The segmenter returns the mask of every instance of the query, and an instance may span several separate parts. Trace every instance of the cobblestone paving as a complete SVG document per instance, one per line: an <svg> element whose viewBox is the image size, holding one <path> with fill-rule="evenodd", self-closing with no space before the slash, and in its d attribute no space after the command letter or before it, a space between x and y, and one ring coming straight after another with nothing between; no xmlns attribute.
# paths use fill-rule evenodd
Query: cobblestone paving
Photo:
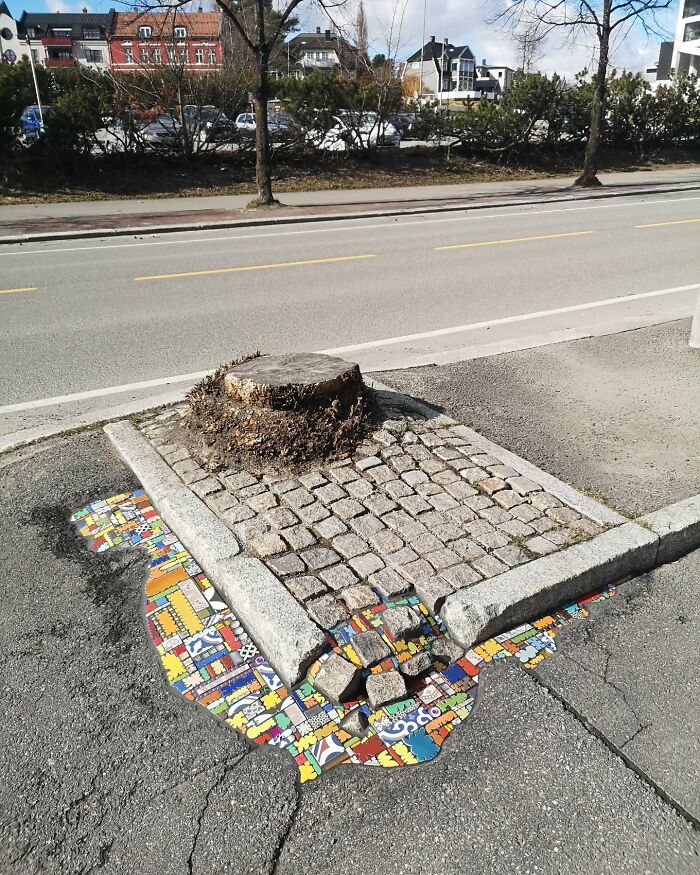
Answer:
<svg viewBox="0 0 700 875"><path fill-rule="evenodd" d="M351 458L296 475L282 473L257 475L244 470L227 470L214 475L179 442L176 423L183 410L181 406L163 414L143 418L138 425L167 463L237 536L245 552L263 560L323 630L332 630L359 610L415 594L433 615L438 612L448 594L599 533L603 530L514 469L461 438L455 428L436 421L408 417L387 419Z"/></svg>

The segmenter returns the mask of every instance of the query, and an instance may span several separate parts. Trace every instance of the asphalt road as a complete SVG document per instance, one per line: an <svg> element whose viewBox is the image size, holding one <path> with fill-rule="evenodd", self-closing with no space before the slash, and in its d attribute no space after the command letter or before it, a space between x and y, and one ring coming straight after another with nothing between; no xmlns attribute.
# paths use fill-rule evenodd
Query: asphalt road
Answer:
<svg viewBox="0 0 700 875"><path fill-rule="evenodd" d="M88 500L133 488L131 476L117 461L100 432L52 440L0 459L0 599L0 645L3 655L0 763L0 871L9 875L71 875L88 872L149 875L241 875L335 873L455 875L462 873L669 875L694 875L700 869L697 656L700 634L697 585L700 557L696 554L629 583L590 619L561 634L561 650L533 674L511 664L482 674L477 708L431 764L394 770L337 767L307 789L297 787L292 759L280 751L252 746L198 708L169 693L157 656L148 643L141 610L146 561L137 553L88 554L68 523L70 512Z"/></svg>

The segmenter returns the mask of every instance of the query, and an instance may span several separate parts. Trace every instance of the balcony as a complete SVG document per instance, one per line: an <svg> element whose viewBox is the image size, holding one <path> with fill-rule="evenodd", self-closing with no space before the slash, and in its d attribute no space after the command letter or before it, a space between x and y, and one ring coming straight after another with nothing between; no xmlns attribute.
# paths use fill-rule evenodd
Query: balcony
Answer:
<svg viewBox="0 0 700 875"><path fill-rule="evenodd" d="M46 58L45 63L46 68L64 68L77 66L77 61L73 58Z"/></svg>
<svg viewBox="0 0 700 875"><path fill-rule="evenodd" d="M68 47L72 46L72 36L46 36L41 38L41 44L46 47Z"/></svg>

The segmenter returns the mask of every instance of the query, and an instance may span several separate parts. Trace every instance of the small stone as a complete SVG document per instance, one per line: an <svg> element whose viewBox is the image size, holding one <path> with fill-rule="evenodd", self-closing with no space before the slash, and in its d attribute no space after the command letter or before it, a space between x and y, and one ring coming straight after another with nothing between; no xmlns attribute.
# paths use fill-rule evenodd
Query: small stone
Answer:
<svg viewBox="0 0 700 875"><path fill-rule="evenodd" d="M328 482L324 476L317 472L312 472L307 474L303 475L298 478L301 484L308 489L313 489L317 487L321 487Z"/></svg>
<svg viewBox="0 0 700 875"><path fill-rule="evenodd" d="M461 558L468 562L485 555L484 549L474 541L469 538L463 538L458 541L452 542L450 547L459 554Z"/></svg>
<svg viewBox="0 0 700 875"><path fill-rule="evenodd" d="M520 539L532 536L536 532L533 528L517 519L513 520L511 520L498 526L501 530L512 538L518 538Z"/></svg>
<svg viewBox="0 0 700 875"><path fill-rule="evenodd" d="M326 588L316 577L304 575L291 578L285 581L285 585L291 594L300 601L304 602L311 598L321 595L327 592Z"/></svg>
<svg viewBox="0 0 700 875"><path fill-rule="evenodd" d="M246 472L241 472L222 476L222 481L228 489L235 491L257 484L257 479Z"/></svg>
<svg viewBox="0 0 700 875"><path fill-rule="evenodd" d="M347 614L341 603L332 595L328 594L307 601L307 607L310 617L324 629L329 630L347 620Z"/></svg>
<svg viewBox="0 0 700 875"><path fill-rule="evenodd" d="M511 514L507 511L500 507L493 506L481 509L478 513L479 517L488 521L493 525L499 525L513 521Z"/></svg>
<svg viewBox="0 0 700 875"><path fill-rule="evenodd" d="M386 514L396 510L397 504L384 495L380 494L375 494L363 500L364 506L371 512L377 516L382 517Z"/></svg>
<svg viewBox="0 0 700 875"><path fill-rule="evenodd" d="M465 563L461 563L441 571L441 577L445 580L455 589L460 589L471 585L479 581L481 577L473 568Z"/></svg>
<svg viewBox="0 0 700 875"><path fill-rule="evenodd" d="M440 610L447 596L454 592L453 586L446 581L443 577L435 575L420 582L415 585L416 593L421 602L428 610L431 614L436 615Z"/></svg>
<svg viewBox="0 0 700 875"><path fill-rule="evenodd" d="M298 508L296 512L302 521L307 525L313 525L313 524L329 517L330 513L323 505L322 503L318 501L301 508Z"/></svg>
<svg viewBox="0 0 700 875"><path fill-rule="evenodd" d="M445 493L430 496L428 499L429 504L436 510L444 512L454 509L458 506L458 502L452 495Z"/></svg>
<svg viewBox="0 0 700 875"><path fill-rule="evenodd" d="M517 492L521 495L527 495L532 492L541 491L543 487L526 477L519 476L517 477L512 477L507 479L507 483Z"/></svg>
<svg viewBox="0 0 700 875"><path fill-rule="evenodd" d="M265 517L272 526L276 529L284 529L298 525L298 519L289 509L281 507L276 507L268 510L265 514Z"/></svg>
<svg viewBox="0 0 700 875"><path fill-rule="evenodd" d="M242 504L238 504L221 514L222 520L230 527L234 526L246 520L252 519L256 514L246 505Z"/></svg>
<svg viewBox="0 0 700 875"><path fill-rule="evenodd" d="M497 492L506 488L506 481L496 477L490 477L479 481L479 488L490 496Z"/></svg>
<svg viewBox="0 0 700 875"><path fill-rule="evenodd" d="M337 653L332 652L322 663L314 679L314 686L330 701L336 704L352 699L358 691L361 679L361 674L357 668Z"/></svg>
<svg viewBox="0 0 700 875"><path fill-rule="evenodd" d="M438 494L442 494L445 490L438 484L429 481L425 483L418 484L415 489L416 493L422 497L427 499L430 496ZM456 484L448 484L446 489L454 486Z"/></svg>
<svg viewBox="0 0 700 875"><path fill-rule="evenodd" d="M542 534L556 528L556 522L545 516L543 516L531 521L530 525L540 534Z"/></svg>
<svg viewBox="0 0 700 875"><path fill-rule="evenodd" d="M482 467L498 465L501 464L500 460L490 454L479 453L470 456L471 460L477 465Z"/></svg>
<svg viewBox="0 0 700 875"><path fill-rule="evenodd" d="M362 580L368 577L372 574L380 570L384 567L384 563L375 553L365 553L365 554L357 556L349 560L350 565Z"/></svg>
<svg viewBox="0 0 700 875"><path fill-rule="evenodd" d="M346 491L337 484L333 483L318 488L314 492L316 498L324 504L327 505L347 497Z"/></svg>
<svg viewBox="0 0 700 875"><path fill-rule="evenodd" d="M302 487L290 491L283 494L283 501L291 507L295 509L301 508L314 502L314 497L309 491Z"/></svg>
<svg viewBox="0 0 700 875"><path fill-rule="evenodd" d="M465 524L465 529L474 537L486 534L491 534L495 532L495 529L489 522L482 519L479 519Z"/></svg>
<svg viewBox="0 0 700 875"><path fill-rule="evenodd" d="M370 545L380 554L384 555L392 553L400 549L404 546L403 540L391 530L385 528L370 536L369 541Z"/></svg>
<svg viewBox="0 0 700 875"><path fill-rule="evenodd" d="M350 642L362 666L368 668L385 659L391 655L389 648L378 632L374 630L360 633L353 636Z"/></svg>
<svg viewBox="0 0 700 875"><path fill-rule="evenodd" d="M415 585L428 578L433 576L435 572L433 568L428 562L423 559L418 559L416 561L400 566L400 573L409 581Z"/></svg>
<svg viewBox="0 0 700 875"><path fill-rule="evenodd" d="M276 496L270 492L266 492L247 498L246 502L250 508L259 513L276 507L278 503L278 500Z"/></svg>
<svg viewBox="0 0 700 875"><path fill-rule="evenodd" d="M346 466L328 469L328 477L337 483L343 485L352 481L359 479L360 475L351 467Z"/></svg>
<svg viewBox="0 0 700 875"><path fill-rule="evenodd" d="M250 548L262 558L266 558L270 556L284 552L287 548L286 544L278 534L270 532L261 535L250 542Z"/></svg>
<svg viewBox="0 0 700 875"><path fill-rule="evenodd" d="M417 553L410 546L404 546L404 547L390 554L387 558L388 563L395 566L400 566L414 561L419 558Z"/></svg>
<svg viewBox="0 0 700 875"><path fill-rule="evenodd" d="M592 537L603 532L603 527L589 519L585 518L581 518L573 524L574 528Z"/></svg>
<svg viewBox="0 0 700 875"><path fill-rule="evenodd" d="M334 549L342 556L346 559L350 559L367 551L367 543L354 534L348 533L339 536L333 539L332 544Z"/></svg>
<svg viewBox="0 0 700 875"><path fill-rule="evenodd" d="M187 484L191 486L193 484L208 477L208 473L203 469L199 467L185 471L180 475L181 479Z"/></svg>
<svg viewBox="0 0 700 875"><path fill-rule="evenodd" d="M359 479L346 484L345 488L350 496L360 501L372 495L374 491L373 487L367 480Z"/></svg>
<svg viewBox="0 0 700 875"><path fill-rule="evenodd" d="M315 537L308 529L301 525L297 525L281 531L280 534L287 542L292 550L302 550L310 547L316 543Z"/></svg>
<svg viewBox="0 0 700 875"><path fill-rule="evenodd" d="M191 485L192 491L201 498L214 493L222 491L221 483L214 477L209 476L192 484Z"/></svg>
<svg viewBox="0 0 700 875"><path fill-rule="evenodd" d="M508 570L508 566L501 562L492 555L487 555L479 559L473 560L471 564L483 577L488 578L503 573Z"/></svg>
<svg viewBox="0 0 700 875"><path fill-rule="evenodd" d="M411 678L419 676L432 669L432 661L430 655L427 651L423 650L399 664L399 668L402 674Z"/></svg>
<svg viewBox="0 0 700 875"><path fill-rule="evenodd" d="M474 540L476 541L484 547L491 550L505 546L510 543L510 538L502 532L498 531L491 532L480 535L474 535Z"/></svg>
<svg viewBox="0 0 700 875"><path fill-rule="evenodd" d="M365 512L365 508L356 499L342 499L332 504L331 509L332 513L344 520L348 520Z"/></svg>
<svg viewBox="0 0 700 875"><path fill-rule="evenodd" d="M396 595L406 592L410 587L410 583L393 568L385 568L370 575L368 582L374 588L385 598L389 599Z"/></svg>
<svg viewBox="0 0 700 875"><path fill-rule="evenodd" d="M424 557L433 567L436 571L440 571L458 563L460 559L459 555L451 549L444 547L444 548L428 553Z"/></svg>
<svg viewBox="0 0 700 875"><path fill-rule="evenodd" d="M463 524L467 522L470 522L476 519L476 513L469 507L460 506L449 511L447 515L458 524Z"/></svg>
<svg viewBox="0 0 700 875"><path fill-rule="evenodd" d="M561 506L563 507L554 507L546 510L546 515L550 518L561 524L568 524L576 522L580 518L580 514L570 508Z"/></svg>
<svg viewBox="0 0 700 875"><path fill-rule="evenodd" d="M451 446L443 446L435 449L434 452L435 456L445 461L462 458L462 454L455 448Z"/></svg>
<svg viewBox="0 0 700 875"><path fill-rule="evenodd" d="M547 492L543 491L532 494L530 498L531 505L541 511L545 511L552 508L559 507L563 504L559 499Z"/></svg>
<svg viewBox="0 0 700 875"><path fill-rule="evenodd" d="M494 551L494 555L500 560L504 562L510 567L514 567L525 562L529 561L530 557L521 549L514 545L508 545Z"/></svg>
<svg viewBox="0 0 700 875"><path fill-rule="evenodd" d="M490 474L494 477L505 480L510 477L514 477L519 476L519 472L509 466L501 464L485 465Z"/></svg>
<svg viewBox="0 0 700 875"><path fill-rule="evenodd" d="M360 536L367 539L386 528L385 524L378 518L369 512L360 516L353 518L348 521L348 525Z"/></svg>
<svg viewBox="0 0 700 875"><path fill-rule="evenodd" d="M387 495L388 495L395 500L414 494L414 491L408 484L401 480L393 480L384 484L383 487Z"/></svg>
<svg viewBox="0 0 700 875"><path fill-rule="evenodd" d="M505 509L508 510L523 502L523 497L511 489L505 489L494 494L493 498L496 503Z"/></svg>
<svg viewBox="0 0 700 875"><path fill-rule="evenodd" d="M397 477L396 473L389 467L385 464L371 468L366 472L366 476L373 482L379 485L398 478Z"/></svg>
<svg viewBox="0 0 700 875"><path fill-rule="evenodd" d="M454 471L446 472L446 464L429 456L428 458L420 460L419 467L427 474L432 477L441 472L445 472L450 474L453 480L457 480L458 478Z"/></svg>
<svg viewBox="0 0 700 875"><path fill-rule="evenodd" d="M312 570L318 570L336 563L340 557L331 549L324 547L314 547L301 553L301 557L306 565Z"/></svg>
<svg viewBox="0 0 700 875"><path fill-rule="evenodd" d="M347 526L340 520L336 517L330 515L329 517L316 523L312 527L315 533L320 537L330 540L336 536L347 532Z"/></svg>
<svg viewBox="0 0 700 875"><path fill-rule="evenodd" d="M369 675L367 679L367 694L370 706L374 710L387 703L406 698L407 694L405 683L400 673L392 670Z"/></svg>
<svg viewBox="0 0 700 875"><path fill-rule="evenodd" d="M343 719L340 724L343 729L355 738L362 738L366 733L368 725L368 719L358 707L345 717Z"/></svg>
<svg viewBox="0 0 700 875"><path fill-rule="evenodd" d="M469 467L461 470L460 475L470 483L474 484L487 479L490 479L488 472L478 467Z"/></svg>
<svg viewBox="0 0 700 875"><path fill-rule="evenodd" d="M355 467L360 471L364 471L382 464L382 460L376 455L373 455L360 460L355 463Z"/></svg>
<svg viewBox="0 0 700 875"><path fill-rule="evenodd" d="M449 666L464 656L464 651L457 643L450 638L446 637L438 637L430 643L431 651L434 657Z"/></svg>
<svg viewBox="0 0 700 875"><path fill-rule="evenodd" d="M429 480L428 475L423 471L414 469L412 470L407 470L402 473L401 479L407 484L412 487L414 487Z"/></svg>
<svg viewBox="0 0 700 875"><path fill-rule="evenodd" d="M252 518L237 524L233 527L234 532L240 541L244 545L263 534L271 531L270 524L261 516L257 515Z"/></svg>
<svg viewBox="0 0 700 875"><path fill-rule="evenodd" d="M537 536L526 541L524 546L531 552L537 555L545 555L557 551L558 547L552 542L541 536Z"/></svg>
<svg viewBox="0 0 700 875"><path fill-rule="evenodd" d="M477 512L487 507L491 507L495 504L490 498L485 495L477 495L473 497L467 498L464 503L471 509Z"/></svg>
<svg viewBox="0 0 700 875"><path fill-rule="evenodd" d="M418 495L411 495L397 499L398 503L406 510L413 515L417 516L421 513L432 510L432 505Z"/></svg>
<svg viewBox="0 0 700 875"><path fill-rule="evenodd" d="M357 583L357 578L349 568L345 564L340 564L325 569L320 572L319 576L330 589L338 591Z"/></svg>
<svg viewBox="0 0 700 875"><path fill-rule="evenodd" d="M446 486L454 482L458 482L460 478L459 474L453 470L446 470L432 474L432 481L442 486Z"/></svg>
<svg viewBox="0 0 700 875"><path fill-rule="evenodd" d="M548 531L545 538L560 547L566 546L580 539L581 533L576 531L571 527L563 527L559 529Z"/></svg>
<svg viewBox="0 0 700 875"><path fill-rule="evenodd" d="M396 443L396 437L386 430L382 429L375 432L372 436L372 440L384 446L390 446Z"/></svg>
<svg viewBox="0 0 700 875"><path fill-rule="evenodd" d="M216 513L220 515L234 507L240 504L233 494L225 490L219 493L215 493L207 497L206 500L207 505Z"/></svg>
<svg viewBox="0 0 700 875"><path fill-rule="evenodd" d="M349 610L353 613L379 603L379 598L370 586L364 584L350 585L342 591L341 597Z"/></svg>
<svg viewBox="0 0 700 875"><path fill-rule="evenodd" d="M411 607L404 605L385 609L380 616L383 625L393 640L405 640L409 638L415 637L421 633L422 627L422 617L414 610Z"/></svg>
<svg viewBox="0 0 700 875"><path fill-rule="evenodd" d="M239 490L238 491L238 497L243 500L248 499L254 496L263 494L267 492L266 487L261 483L257 483Z"/></svg>
<svg viewBox="0 0 700 875"><path fill-rule="evenodd" d="M463 531L456 523L448 522L444 522L435 526L432 531L437 538L444 543L448 543L451 541L457 540L463 536Z"/></svg>
<svg viewBox="0 0 700 875"><path fill-rule="evenodd" d="M401 454L392 458L389 464L397 473L401 474L416 469L416 462L408 455Z"/></svg>
<svg viewBox="0 0 700 875"><path fill-rule="evenodd" d="M540 516L540 512L530 505L528 504L521 504L510 509L511 515L525 523L530 523Z"/></svg>
<svg viewBox="0 0 700 875"><path fill-rule="evenodd" d="M468 484L462 481L456 481L445 485L445 491L458 501L462 501L467 498L477 494L476 490Z"/></svg>
<svg viewBox="0 0 700 875"><path fill-rule="evenodd" d="M283 576L287 576L293 574L297 574L304 571L304 565L300 558L294 553L287 554L270 558L267 562L270 568L278 574Z"/></svg>

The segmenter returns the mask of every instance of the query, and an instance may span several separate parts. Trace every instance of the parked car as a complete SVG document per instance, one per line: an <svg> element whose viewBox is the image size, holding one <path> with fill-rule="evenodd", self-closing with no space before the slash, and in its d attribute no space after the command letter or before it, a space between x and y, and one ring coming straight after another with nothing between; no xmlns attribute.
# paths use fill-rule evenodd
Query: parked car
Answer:
<svg viewBox="0 0 700 875"><path fill-rule="evenodd" d="M37 104L25 107L20 117L20 130L19 134L20 140L23 144L28 145L34 142L44 134L45 130L45 126L53 111L50 105L41 105L41 113Z"/></svg>
<svg viewBox="0 0 700 875"><path fill-rule="evenodd" d="M415 139L415 126L416 116L412 113L401 113L390 117L389 120L394 127L399 131L402 139Z"/></svg>
<svg viewBox="0 0 700 875"><path fill-rule="evenodd" d="M170 114L162 114L152 121L139 129L137 133L137 137L142 144L148 148L159 149L173 148L177 145L180 135L181 124L177 118Z"/></svg>
<svg viewBox="0 0 700 875"><path fill-rule="evenodd" d="M183 121L194 138L198 139L200 143L232 142L236 137L237 127L233 121L227 117L223 111L212 105L206 105L201 107L186 105L183 109Z"/></svg>
<svg viewBox="0 0 700 875"><path fill-rule="evenodd" d="M325 151L342 151L353 149L380 147L400 147L401 135L394 125L387 121L380 121L375 112L359 113L344 112L332 117L332 126L325 132L313 129L307 132L306 138L308 142Z"/></svg>
<svg viewBox="0 0 700 875"><path fill-rule="evenodd" d="M290 124L288 119L283 113L273 113L268 116L268 129L272 138L280 138L286 135L290 130ZM237 130L241 136L253 138L255 135L256 127L255 114L247 112L239 114L235 123Z"/></svg>

